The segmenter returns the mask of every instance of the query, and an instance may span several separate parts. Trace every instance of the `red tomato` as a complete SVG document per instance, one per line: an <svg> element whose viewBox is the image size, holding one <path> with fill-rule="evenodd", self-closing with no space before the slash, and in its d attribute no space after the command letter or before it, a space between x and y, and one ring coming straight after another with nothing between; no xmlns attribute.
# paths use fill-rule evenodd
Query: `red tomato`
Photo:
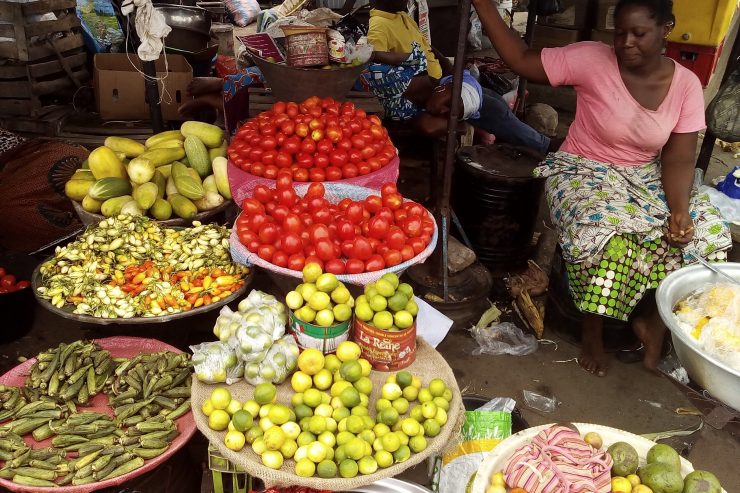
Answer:
<svg viewBox="0 0 740 493"><path fill-rule="evenodd" d="M383 206L395 210L402 206L403 198L400 193L392 193L387 195L383 197Z"/></svg>
<svg viewBox="0 0 740 493"><path fill-rule="evenodd" d="M426 243L424 243L423 239L419 238L411 238L407 240L407 244L411 246L413 250L415 255L417 255L423 251L426 247Z"/></svg>
<svg viewBox="0 0 740 493"><path fill-rule="evenodd" d="M433 235L435 228L434 222L426 216L422 221L422 236L426 235L427 236L431 237Z"/></svg>
<svg viewBox="0 0 740 493"><path fill-rule="evenodd" d="M277 177L278 172L280 168L273 164L265 166L264 175L265 178L273 180Z"/></svg>
<svg viewBox="0 0 740 493"><path fill-rule="evenodd" d="M325 172L327 181L337 181L342 179L342 172L340 168L332 166L327 167Z"/></svg>
<svg viewBox="0 0 740 493"><path fill-rule="evenodd" d="M397 184L391 183L393 182L390 182L383 184L381 188L381 196L386 196L398 192L396 185Z"/></svg>
<svg viewBox="0 0 740 493"><path fill-rule="evenodd" d="M295 126L295 135L296 135L301 138L305 138L309 133L310 129L308 125L304 123L300 123Z"/></svg>
<svg viewBox="0 0 740 493"><path fill-rule="evenodd" d="M352 200L348 198L344 198L337 204L337 208L341 211L345 211L352 202Z"/></svg>
<svg viewBox="0 0 740 493"><path fill-rule="evenodd" d="M382 256L378 255L379 254L375 254L366 260L365 268L367 272L372 272L384 269L385 267L385 262Z"/></svg>
<svg viewBox="0 0 740 493"><path fill-rule="evenodd" d="M275 136L277 133L277 129L274 125L270 124L260 125L260 132L262 136Z"/></svg>
<svg viewBox="0 0 740 493"><path fill-rule="evenodd" d="M250 216L259 213L265 213L265 208L263 203L254 198L245 198L242 203L242 209L247 216ZM244 217L243 213L240 217Z"/></svg>
<svg viewBox="0 0 740 493"><path fill-rule="evenodd" d="M387 244L389 248L400 251L406 243L406 236L402 230L397 226L390 226L388 233L385 239L385 243Z"/></svg>
<svg viewBox="0 0 740 493"><path fill-rule="evenodd" d="M364 237L360 236L355 238L353 246L353 253L352 257L357 258L364 261L369 259L372 254L373 250L372 246L369 240Z"/></svg>
<svg viewBox="0 0 740 493"><path fill-rule="evenodd" d="M421 218L415 217L409 217L402 223L400 225L404 232L410 237L419 237L422 233L422 222Z"/></svg>
<svg viewBox="0 0 740 493"><path fill-rule="evenodd" d="M407 212L408 216L421 217L428 217L428 215L425 208L419 204L414 202L409 202L404 204L404 207Z"/></svg>
<svg viewBox="0 0 740 493"><path fill-rule="evenodd" d="M253 197L261 203L266 204L274 200L274 195L273 190L265 185L256 185L253 191Z"/></svg>
<svg viewBox="0 0 740 493"><path fill-rule="evenodd" d="M255 176L263 176L265 168L263 164L259 162L257 162L252 165L250 169L250 173Z"/></svg>
<svg viewBox="0 0 740 493"><path fill-rule="evenodd" d="M370 146L366 146L361 150L361 154L364 160L370 159L371 158L375 156L376 152L374 148Z"/></svg>
<svg viewBox="0 0 740 493"><path fill-rule="evenodd" d="M274 207L270 214L276 222L282 224L285 219L290 212L290 209L286 206L273 203Z"/></svg>
<svg viewBox="0 0 740 493"><path fill-rule="evenodd" d="M342 168L347 162L348 158L348 154L345 150L337 149L330 154L329 157L331 165Z"/></svg>
<svg viewBox="0 0 740 493"><path fill-rule="evenodd" d="M284 151L279 151L275 159L275 165L280 168L289 168L293 161L291 154Z"/></svg>
<svg viewBox="0 0 740 493"><path fill-rule="evenodd" d="M284 135L289 136L287 137L291 136L295 133L296 127L295 122L291 121L286 121L280 124L280 132Z"/></svg>
<svg viewBox="0 0 740 493"><path fill-rule="evenodd" d="M260 241L264 244L274 244L277 240L280 233L280 229L276 224L272 223L265 223L259 228L258 233Z"/></svg>
<svg viewBox="0 0 740 493"><path fill-rule="evenodd" d="M288 103L279 101L279 102L274 103L272 106L272 112L276 115L284 114L287 108L287 104Z"/></svg>
<svg viewBox="0 0 740 493"><path fill-rule="evenodd" d="M306 169L310 169L314 164L314 160L313 155L301 152L296 157L296 164L298 168Z"/></svg>
<svg viewBox="0 0 740 493"><path fill-rule="evenodd" d="M328 168L330 163L329 157L327 154L319 153L321 154L317 154L314 158L314 164L313 162L314 167L320 169L324 169Z"/></svg>
<svg viewBox="0 0 740 493"><path fill-rule="evenodd" d="M300 153L301 140L297 136L293 136L285 140L281 148L285 152L292 155Z"/></svg>
<svg viewBox="0 0 740 493"><path fill-rule="evenodd" d="M316 129L312 131L311 135L311 139L316 142L320 141L324 138L324 134L323 130L319 129Z"/></svg>
<svg viewBox="0 0 740 493"><path fill-rule="evenodd" d="M416 255L413 248L410 245L406 244L408 245L404 245L401 249L401 253L403 261L407 261L411 259Z"/></svg>
<svg viewBox="0 0 740 493"><path fill-rule="evenodd" d="M251 148L249 152L248 157L251 161L256 162L261 162L263 151L261 148Z"/></svg>
<svg viewBox="0 0 740 493"><path fill-rule="evenodd" d="M388 234L390 225L389 221L385 218L378 216L374 216L368 223L369 228L368 233L371 238L375 238L381 240L385 238Z"/></svg>
<svg viewBox="0 0 740 493"><path fill-rule="evenodd" d="M367 162L370 168L371 172L379 170L383 166L381 163L380 159L376 158L378 157L374 157L369 159L368 158Z"/></svg>
<svg viewBox="0 0 740 493"><path fill-rule="evenodd" d="M258 247L257 252L258 256L264 260L270 262L276 250L273 245L267 245L263 244Z"/></svg>
<svg viewBox="0 0 740 493"><path fill-rule="evenodd" d="M358 169L356 165L349 163L345 164L342 168L342 176L345 178L353 178L357 176L358 176Z"/></svg>
<svg viewBox="0 0 740 493"><path fill-rule="evenodd" d="M261 139L260 143L260 147L264 150L274 150L277 146L277 139L274 137L270 136L266 136Z"/></svg>
<svg viewBox="0 0 740 493"><path fill-rule="evenodd" d="M262 164L266 165L274 165L277 154L277 150L268 150L263 152L261 158Z"/></svg>
<svg viewBox="0 0 740 493"><path fill-rule="evenodd" d="M278 204L288 207L292 207L298 199L298 197L293 188L286 188L282 189L278 189L276 195L277 200Z"/></svg>
<svg viewBox="0 0 740 493"><path fill-rule="evenodd" d="M316 142L310 138L306 137L301 143L300 152L311 155L316 152Z"/></svg>
<svg viewBox="0 0 740 493"><path fill-rule="evenodd" d="M295 253L297 254L290 255L288 259L288 263L287 267L291 270L300 271L302 270L305 264L305 258L302 253Z"/></svg>
<svg viewBox="0 0 740 493"><path fill-rule="evenodd" d="M18 290L24 289L29 287L31 285L29 281L24 280L19 282L18 282L15 287Z"/></svg>
<svg viewBox="0 0 740 493"><path fill-rule="evenodd" d="M357 167L359 176L363 176L369 174L372 170L370 166L367 162L361 161L363 162L358 163Z"/></svg>
<svg viewBox="0 0 740 493"><path fill-rule="evenodd" d="M370 195L365 199L364 203L367 210L371 213L375 213L379 211L382 207L382 199L378 196L374 195Z"/></svg>
<svg viewBox="0 0 740 493"><path fill-rule="evenodd" d="M330 142L334 143L338 143L342 138L343 134L341 128L335 127L333 126L326 129L326 135Z"/></svg>
<svg viewBox="0 0 740 493"><path fill-rule="evenodd" d="M400 264L403 260L401 252L397 250L391 249L383 254L383 259L387 267L391 267Z"/></svg>
<svg viewBox="0 0 740 493"><path fill-rule="evenodd" d="M326 181L326 177L325 173L322 169L318 168L313 168L309 170L309 181L318 183Z"/></svg>
<svg viewBox="0 0 740 493"><path fill-rule="evenodd" d="M337 275L344 274L346 268L344 260L339 259L331 259L325 263L325 271Z"/></svg>
<svg viewBox="0 0 740 493"><path fill-rule="evenodd" d="M355 227L349 220L345 219L339 219L336 223L337 233L337 237L341 240L351 240L355 238L356 234Z"/></svg>
<svg viewBox="0 0 740 493"><path fill-rule="evenodd" d="M364 218L364 214L365 210L362 204L357 202L353 202L348 205L346 212L346 218L350 221L355 224L359 224Z"/></svg>
<svg viewBox="0 0 740 493"><path fill-rule="evenodd" d="M326 154L328 154L332 152L334 147L330 140L326 139L322 139L317 143L316 148L316 152Z"/></svg>
<svg viewBox="0 0 740 493"><path fill-rule="evenodd" d="M353 134L357 134L362 131L362 125L357 119L350 121L347 126L348 126L352 133Z"/></svg>
<svg viewBox="0 0 740 493"><path fill-rule="evenodd" d="M352 146L351 140L348 139L348 138L344 138L338 142L337 145L337 149L341 149L346 151L350 151L353 147Z"/></svg>
<svg viewBox="0 0 740 493"><path fill-rule="evenodd" d="M402 222L408 217L408 214L406 210L402 208L398 209L393 212L395 218L395 222L400 224Z"/></svg>
<svg viewBox="0 0 740 493"><path fill-rule="evenodd" d="M312 224L308 230L312 245L317 245L318 241L322 239L330 240L330 234L329 230L327 226L323 224Z"/></svg>
<svg viewBox="0 0 740 493"><path fill-rule="evenodd" d="M370 131L374 139L378 141L382 140L385 136L383 130L383 128L379 125L377 125L371 124Z"/></svg>
<svg viewBox="0 0 740 493"><path fill-rule="evenodd" d="M238 236L241 243L246 246L255 241L258 241L258 237L256 233L248 230L238 230Z"/></svg>
<svg viewBox="0 0 740 493"><path fill-rule="evenodd" d="M293 173L293 177L295 181L302 182L307 182L309 178L309 173L307 169L295 169Z"/></svg>
<svg viewBox="0 0 740 493"><path fill-rule="evenodd" d="M282 250L291 255L302 252L303 248L303 244L299 235L292 232L282 235Z"/></svg>
<svg viewBox="0 0 740 493"><path fill-rule="evenodd" d="M330 239L322 239L318 240L315 244L316 251L316 255L322 260L326 262L335 258L334 252L334 248L333 244Z"/></svg>
<svg viewBox="0 0 740 493"><path fill-rule="evenodd" d="M382 126L382 122L380 118L376 115L370 115L368 116L367 117L368 121L370 121L373 125Z"/></svg>
<svg viewBox="0 0 740 493"><path fill-rule="evenodd" d="M356 164L360 163L362 160L362 155L360 151L356 149L353 149L349 151L348 156L349 161Z"/></svg>
<svg viewBox="0 0 740 493"><path fill-rule="evenodd" d="M305 198L323 198L325 194L325 187L321 184L312 184L309 185L306 193Z"/></svg>
<svg viewBox="0 0 740 493"><path fill-rule="evenodd" d="M250 217L250 230L255 231L253 232L258 232L263 224L273 221L270 217L264 214L255 214Z"/></svg>
<svg viewBox="0 0 740 493"><path fill-rule="evenodd" d="M365 272L365 265L363 261L355 258L351 258L346 261L346 272L349 274L356 274L360 273Z"/></svg>
<svg viewBox="0 0 740 493"><path fill-rule="evenodd" d="M283 230L288 233L296 234L303 231L303 223L301 219L297 214L293 213L289 213L285 218L282 223Z"/></svg>
<svg viewBox="0 0 740 493"><path fill-rule="evenodd" d="M364 148L367 144L366 140L361 136L359 135L353 135L351 138L351 142L353 147L360 150Z"/></svg>

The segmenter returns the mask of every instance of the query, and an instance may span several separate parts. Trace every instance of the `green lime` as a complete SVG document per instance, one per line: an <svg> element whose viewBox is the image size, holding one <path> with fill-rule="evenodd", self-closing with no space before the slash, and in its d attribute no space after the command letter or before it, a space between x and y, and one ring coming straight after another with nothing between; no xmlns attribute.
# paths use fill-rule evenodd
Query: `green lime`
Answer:
<svg viewBox="0 0 740 493"><path fill-rule="evenodd" d="M452 390L448 388L444 391L442 397L449 402L451 401L453 397Z"/></svg>
<svg viewBox="0 0 740 493"><path fill-rule="evenodd" d="M310 419L308 428L311 433L315 435L318 435L326 431L326 417L314 415Z"/></svg>
<svg viewBox="0 0 740 493"><path fill-rule="evenodd" d="M303 394L302 392L300 393L294 393L291 398L291 404L294 408L298 406L299 405L304 404ZM259 409L257 409L257 412L259 412Z"/></svg>
<svg viewBox="0 0 740 493"><path fill-rule="evenodd" d="M418 421L410 418L406 418L401 421L401 429L407 436L412 437L418 435L421 429L421 426Z"/></svg>
<svg viewBox="0 0 740 493"><path fill-rule="evenodd" d="M415 401L418 397L418 390L415 386L411 385L410 385L403 389L403 397L407 399L409 401Z"/></svg>
<svg viewBox="0 0 740 493"><path fill-rule="evenodd" d="M389 408L386 408L378 414L377 419L379 422L389 426L389 427L395 425L399 418L399 414L398 410L393 407Z"/></svg>
<svg viewBox="0 0 740 493"><path fill-rule="evenodd" d="M352 309L346 304L336 304L332 310L334 315L334 319L338 322L342 322L346 321L350 319L352 315Z"/></svg>
<svg viewBox="0 0 740 493"><path fill-rule="evenodd" d="M355 308L355 314L358 319L364 322L368 322L373 319L374 313L371 307L367 304L358 304Z"/></svg>
<svg viewBox="0 0 740 493"><path fill-rule="evenodd" d="M423 403L428 401L432 401L433 397L429 389L427 388L423 388L419 390L418 398L419 402Z"/></svg>
<svg viewBox="0 0 740 493"><path fill-rule="evenodd" d="M388 306L388 300L384 297L379 294L369 299L369 307L375 312L379 312L385 310Z"/></svg>
<svg viewBox="0 0 740 493"><path fill-rule="evenodd" d="M328 479L336 477L337 472L337 466L333 461L329 460L323 460L317 465L316 470L320 478Z"/></svg>
<svg viewBox="0 0 740 493"><path fill-rule="evenodd" d="M299 447L305 446L317 440L316 436L312 433L308 431L303 431L297 437L296 441Z"/></svg>
<svg viewBox="0 0 740 493"><path fill-rule="evenodd" d="M344 446L340 446L335 449L334 454L334 460L336 463L340 463L348 458L347 454L345 450Z"/></svg>
<svg viewBox="0 0 740 493"><path fill-rule="evenodd" d="M327 448L322 442L316 441L308 445L308 451L307 458L314 463L319 463L327 458Z"/></svg>
<svg viewBox="0 0 740 493"><path fill-rule="evenodd" d="M323 399L322 394L319 390L314 388L310 388L304 392L303 397L303 403L309 407L314 408L321 404Z"/></svg>
<svg viewBox="0 0 740 493"><path fill-rule="evenodd" d="M339 467L339 471L340 475L344 478L352 478L356 476L358 472L358 465L354 460L350 459L345 459L340 462Z"/></svg>
<svg viewBox="0 0 740 493"><path fill-rule="evenodd" d="M394 459L392 453L384 450L380 450L375 453L374 457L379 467L384 468L390 467L393 463Z"/></svg>
<svg viewBox="0 0 740 493"><path fill-rule="evenodd" d="M364 295L368 300L374 296L378 294L377 290L375 286L375 283L371 283L367 285L366 285L364 289Z"/></svg>
<svg viewBox="0 0 740 493"><path fill-rule="evenodd" d="M297 443L293 440L286 440L282 447L280 448L280 452L284 458L289 459L293 457L298 448Z"/></svg>
<svg viewBox="0 0 740 493"><path fill-rule="evenodd" d="M408 445L401 445L393 454L395 462L400 463L405 461L409 459L411 454L411 451Z"/></svg>
<svg viewBox="0 0 740 493"><path fill-rule="evenodd" d="M387 298L392 297L396 290L394 286L389 282L382 278L375 282L375 289L377 290L378 294L383 296Z"/></svg>
<svg viewBox="0 0 740 493"><path fill-rule="evenodd" d="M369 416L369 411L366 407L359 405L354 407L351 411L351 415L356 416L366 417Z"/></svg>
<svg viewBox="0 0 740 493"><path fill-rule="evenodd" d="M253 424L253 417L248 411L240 410L235 412L231 419L231 421L235 429L240 432L246 432Z"/></svg>
<svg viewBox="0 0 740 493"><path fill-rule="evenodd" d="M376 401L376 412L380 412L385 409L392 407L392 404L390 400L381 398Z"/></svg>
<svg viewBox="0 0 740 493"><path fill-rule="evenodd" d="M431 380L428 387L430 392L433 397L441 397L444 393L447 387L444 381L438 378L434 378L436 379Z"/></svg>
<svg viewBox="0 0 740 493"><path fill-rule="evenodd" d="M397 292L392 296L388 299L387 305L391 312L397 312L405 309L408 302L408 298L402 293Z"/></svg>
<svg viewBox="0 0 740 493"><path fill-rule="evenodd" d="M264 432L259 426L254 426L248 429L245 435L246 440L251 446L257 438L262 437Z"/></svg>
<svg viewBox="0 0 740 493"><path fill-rule="evenodd" d="M316 468L315 464L310 460L306 458L298 461L295 466L295 473L300 477L311 477L314 475Z"/></svg>
<svg viewBox="0 0 740 493"><path fill-rule="evenodd" d="M313 414L313 410L309 407L304 404L300 404L294 407L294 411L296 415L296 419L299 421L306 417L311 417Z"/></svg>
<svg viewBox="0 0 740 493"><path fill-rule="evenodd" d="M348 417L351 415L350 410L345 407L339 407L334 410L332 414L332 418L337 422L343 421L341 420Z"/></svg>
<svg viewBox="0 0 740 493"><path fill-rule="evenodd" d="M348 431L356 435L362 432L365 428L365 422L361 416L352 415L347 418L346 426Z"/></svg>
<svg viewBox="0 0 740 493"><path fill-rule="evenodd" d="M407 387L412 385L413 375L408 371L404 370L396 373L396 382L402 390Z"/></svg>
<svg viewBox="0 0 740 493"><path fill-rule="evenodd" d="M409 416L410 418L415 420L421 423L421 422L425 421L422 413L422 409L420 405L415 405L410 411Z"/></svg>
<svg viewBox="0 0 740 493"><path fill-rule="evenodd" d="M391 431L387 424L386 425L382 423L377 423L373 428L374 434L375 432L376 437L381 437Z"/></svg>
<svg viewBox="0 0 740 493"><path fill-rule="evenodd" d="M376 437L374 432L373 431L369 429L364 429L358 436L367 442L371 444L373 443Z"/></svg>
<svg viewBox="0 0 740 493"><path fill-rule="evenodd" d="M290 410L287 406L280 404L274 404L270 409L268 413L268 418L276 425L281 425L289 421L290 417Z"/></svg>
<svg viewBox="0 0 740 493"><path fill-rule="evenodd" d="M369 416L370 415L363 415L362 418L364 422L364 425L366 429L372 429L376 424L376 422L374 418Z"/></svg>
<svg viewBox="0 0 740 493"><path fill-rule="evenodd" d="M396 290L399 292L404 294L409 300L413 300L414 293L413 289L409 284L405 283L400 283L397 288Z"/></svg>
<svg viewBox="0 0 740 493"><path fill-rule="evenodd" d="M342 405L348 408L352 408L360 404L360 395L357 389L351 386L344 389L341 393L339 397L341 401Z"/></svg>
<svg viewBox="0 0 740 493"><path fill-rule="evenodd" d="M406 329L412 326L414 322L413 315L412 317L411 313L405 310L399 310L394 315L394 323L400 330Z"/></svg>
<svg viewBox="0 0 740 493"><path fill-rule="evenodd" d="M353 360L351 361L347 361L342 364L339 370L340 374L345 381L351 382L355 382L362 377L362 367L358 361ZM305 394L304 399L305 401Z"/></svg>
<svg viewBox="0 0 740 493"><path fill-rule="evenodd" d="M409 401L402 397L400 397L392 401L392 406L398 411L399 415L405 414L408 411L409 407Z"/></svg>
<svg viewBox="0 0 740 493"><path fill-rule="evenodd" d="M358 460L362 458L365 454L366 448L365 446L367 442L360 438L356 437L345 444L343 446L348 457L354 460Z"/></svg>
<svg viewBox="0 0 740 493"><path fill-rule="evenodd" d="M355 389L362 394L368 395L372 392L373 386L372 380L365 376L364 376L359 379L353 383Z"/></svg>
<svg viewBox="0 0 740 493"><path fill-rule="evenodd" d="M380 278L389 283L390 283L394 290L398 288L400 280L399 280L398 276L394 273L390 272L385 274Z"/></svg>
<svg viewBox="0 0 740 493"><path fill-rule="evenodd" d="M432 419L428 419L424 421L423 425L425 436L431 437L435 437L440 434L441 429L439 424L436 420Z"/></svg>
<svg viewBox="0 0 740 493"><path fill-rule="evenodd" d="M399 449L401 442L397 434L393 433L389 433L380 438L383 449L387 451L392 453Z"/></svg>
<svg viewBox="0 0 740 493"><path fill-rule="evenodd" d="M439 408L446 410L444 411L449 411L449 402L445 399L442 397L434 397L432 402Z"/></svg>
<svg viewBox="0 0 740 493"><path fill-rule="evenodd" d="M254 392L254 399L258 404L262 406L274 402L276 397L277 389L273 384L269 383L264 383L256 385Z"/></svg>
<svg viewBox="0 0 740 493"><path fill-rule="evenodd" d="M432 401L426 401L421 406L422 412L422 416L426 419L431 419L435 417L437 413L437 408L436 404Z"/></svg>
<svg viewBox="0 0 740 493"><path fill-rule="evenodd" d="M318 441L325 445L325 446L329 448L333 448L336 444L336 438L334 434L329 431L325 431L318 436Z"/></svg>
<svg viewBox="0 0 740 493"><path fill-rule="evenodd" d="M373 325L379 329L384 330L389 330L393 325L393 316L390 312L386 311L380 311L373 316Z"/></svg>
<svg viewBox="0 0 740 493"><path fill-rule="evenodd" d="M359 472L364 475L374 474L378 469L378 465L375 459L371 456L366 456L359 460L358 465Z"/></svg>
<svg viewBox="0 0 740 493"><path fill-rule="evenodd" d="M336 436L336 441L337 445L341 446L345 444L355 437L355 435L348 431L340 431Z"/></svg>
<svg viewBox="0 0 740 493"><path fill-rule="evenodd" d="M409 440L409 447L413 453L417 453L421 452L427 448L427 442L424 436L418 435L414 435Z"/></svg>

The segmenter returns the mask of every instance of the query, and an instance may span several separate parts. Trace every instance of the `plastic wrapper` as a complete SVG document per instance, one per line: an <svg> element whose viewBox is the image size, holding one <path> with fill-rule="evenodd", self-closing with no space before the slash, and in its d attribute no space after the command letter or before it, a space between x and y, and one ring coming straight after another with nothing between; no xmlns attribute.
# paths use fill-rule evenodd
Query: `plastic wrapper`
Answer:
<svg viewBox="0 0 740 493"><path fill-rule="evenodd" d="M193 353L192 361L196 377L200 381L211 384L222 383L230 384L234 383L243 377L244 373L244 367L237 357L232 347L226 343L218 341L204 343L194 346L190 346L190 349Z"/></svg>
<svg viewBox="0 0 740 493"><path fill-rule="evenodd" d="M224 5L229 15L237 26L244 27L255 21L261 12L261 8L257 0L224 0Z"/></svg>
<svg viewBox="0 0 740 493"><path fill-rule="evenodd" d="M435 492L444 493L457 493L463 490L460 485L470 485L474 477L486 456L503 440L511 435L512 429L512 421L510 409L514 407L516 402L511 399L504 398L491 400L486 406L486 410L465 411L465 420L461 432L460 441L457 446L446 451L441 461L437 461L438 466L432 478L432 488Z"/></svg>
<svg viewBox="0 0 740 493"><path fill-rule="evenodd" d="M367 36L368 32L368 26L358 20L355 16L347 15L336 23L332 25L332 28L341 34L346 41L352 41L356 43L363 37Z"/></svg>
<svg viewBox="0 0 740 493"><path fill-rule="evenodd" d="M677 303L674 313L678 320L679 326L705 351L723 362L735 370L740 372L740 286L728 283L710 284Z"/></svg>
<svg viewBox="0 0 740 493"><path fill-rule="evenodd" d="M294 339L291 335L287 335L274 342L267 352L261 363L253 362L245 364L245 371L244 376L246 381L253 385L269 382L275 384L282 383L295 368L297 363L297 359L300 351Z"/></svg>
<svg viewBox="0 0 740 493"><path fill-rule="evenodd" d="M486 354L495 355L511 355L520 356L530 354L536 351L538 347L538 342L534 335L530 334L525 334L520 328L513 324L508 322L495 322L484 327L475 327L470 330L474 338L479 345L473 352L474 355Z"/></svg>
<svg viewBox="0 0 740 493"><path fill-rule="evenodd" d="M344 36L336 30L328 29L327 34L330 61L338 63L347 63L348 61L346 49L346 42Z"/></svg>

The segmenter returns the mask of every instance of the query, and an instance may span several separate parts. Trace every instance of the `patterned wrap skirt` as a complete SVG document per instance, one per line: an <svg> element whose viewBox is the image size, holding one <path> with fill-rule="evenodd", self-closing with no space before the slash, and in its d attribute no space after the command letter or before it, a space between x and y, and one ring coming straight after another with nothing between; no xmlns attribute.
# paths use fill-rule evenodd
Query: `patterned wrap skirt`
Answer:
<svg viewBox="0 0 740 493"><path fill-rule="evenodd" d="M560 151L549 155L534 172L535 176L546 178L546 197L552 221L556 227L565 262L570 291L575 304L580 311L627 321L634 308L648 289L654 289L667 274L694 260L687 252L695 252L710 261L724 261L732 242L728 226L718 210L710 203L708 195L693 189L690 200L690 214L694 224L694 238L684 250L669 245L666 238L667 224L670 213L661 182L661 170L659 161L633 167L608 164Z"/></svg>

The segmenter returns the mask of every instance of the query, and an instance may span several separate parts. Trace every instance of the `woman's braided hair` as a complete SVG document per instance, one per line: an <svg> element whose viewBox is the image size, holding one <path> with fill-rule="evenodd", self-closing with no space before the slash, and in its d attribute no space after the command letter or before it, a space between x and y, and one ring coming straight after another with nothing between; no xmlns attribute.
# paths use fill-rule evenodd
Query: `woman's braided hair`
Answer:
<svg viewBox="0 0 740 493"><path fill-rule="evenodd" d="M673 0L619 0L614 11L614 18L618 17L620 12L626 7L631 6L646 8L650 13L651 17L655 19L657 24L661 25L671 23L675 23L675 17L673 13Z"/></svg>

